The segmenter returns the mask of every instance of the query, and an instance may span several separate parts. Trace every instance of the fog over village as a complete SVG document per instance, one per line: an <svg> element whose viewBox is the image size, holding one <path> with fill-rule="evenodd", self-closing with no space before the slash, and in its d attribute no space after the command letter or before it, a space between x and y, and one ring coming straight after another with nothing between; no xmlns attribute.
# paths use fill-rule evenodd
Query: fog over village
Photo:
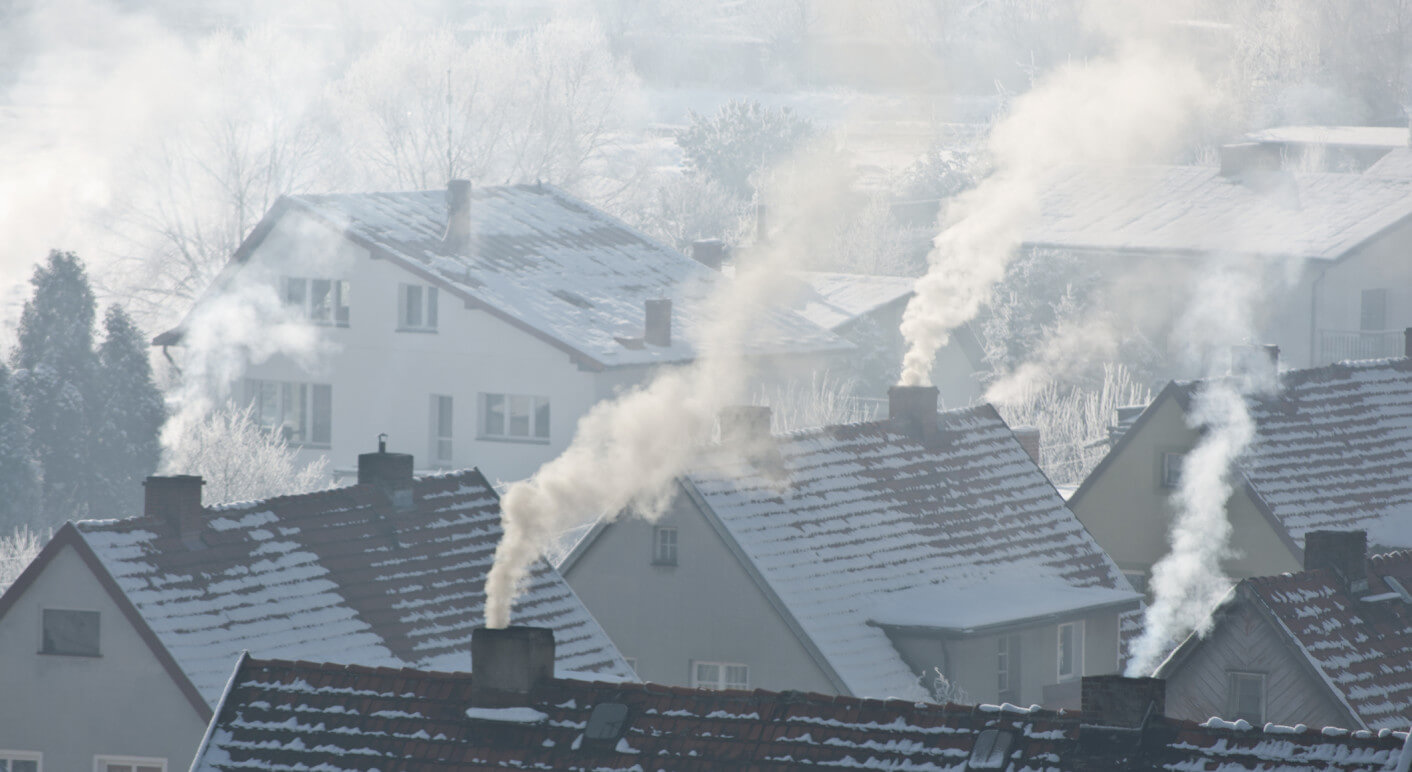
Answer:
<svg viewBox="0 0 1412 772"><path fill-rule="evenodd" d="M1409 771L1412 761L1412 7L1406 0L729 0L283 0L0 0L0 772L529 769L1324 770Z"/></svg>

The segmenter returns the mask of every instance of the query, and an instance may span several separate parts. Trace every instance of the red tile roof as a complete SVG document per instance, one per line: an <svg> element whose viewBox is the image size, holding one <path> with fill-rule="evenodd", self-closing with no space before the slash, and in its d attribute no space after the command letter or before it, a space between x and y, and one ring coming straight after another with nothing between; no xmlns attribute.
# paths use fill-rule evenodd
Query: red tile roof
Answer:
<svg viewBox="0 0 1412 772"><path fill-rule="evenodd" d="M871 700L787 692L714 692L654 685L554 680L532 691L524 708L471 709L471 675L247 659L240 665L192 768L200 772L243 769L308 770L590 769L595 770L782 770L813 765L874 769L965 770L987 729L1005 731L1011 744L1000 760L1007 770L1183 770L1260 771L1392 769L1405 743L1406 733L1228 729L1158 718L1141 731L1086 727L1080 713ZM611 710L609 703L626 709L621 725L594 731Z"/></svg>

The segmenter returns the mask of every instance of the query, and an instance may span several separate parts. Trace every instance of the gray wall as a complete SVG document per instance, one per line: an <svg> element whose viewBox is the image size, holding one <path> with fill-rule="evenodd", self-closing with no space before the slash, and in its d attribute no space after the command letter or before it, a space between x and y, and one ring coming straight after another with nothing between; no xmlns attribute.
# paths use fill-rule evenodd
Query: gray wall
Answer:
<svg viewBox="0 0 1412 772"><path fill-rule="evenodd" d="M606 528L580 558L565 572L565 577L626 658L636 658L638 676L648 681L689 687L693 660L736 662L750 666L751 688L808 690L823 693L837 693L828 680L708 522L683 495L678 496L659 524L677 527L679 559L676 566L652 566L653 525L637 518L623 518Z"/></svg>
<svg viewBox="0 0 1412 772"><path fill-rule="evenodd" d="M85 772L94 768L95 754L166 758L168 771L187 770L205 729L203 721L73 548L65 547L0 620L0 748L42 752L45 772ZM44 607L100 612L100 657L75 657L37 654L41 647L41 618Z"/></svg>
<svg viewBox="0 0 1412 772"><path fill-rule="evenodd" d="M1304 724L1311 727L1333 726L1359 729L1348 712L1330 697L1326 686L1311 675L1267 622L1243 600L1228 609L1208 637L1178 666L1160 674L1166 678L1166 713L1170 716L1199 722L1213 716L1228 717L1228 674L1233 671L1265 674L1266 721L1287 725Z"/></svg>

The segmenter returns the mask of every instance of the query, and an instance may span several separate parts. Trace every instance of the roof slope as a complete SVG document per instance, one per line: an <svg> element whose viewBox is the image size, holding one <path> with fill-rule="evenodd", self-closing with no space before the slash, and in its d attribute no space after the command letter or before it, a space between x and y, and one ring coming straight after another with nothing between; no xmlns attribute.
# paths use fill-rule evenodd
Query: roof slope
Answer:
<svg viewBox="0 0 1412 772"><path fill-rule="evenodd" d="M776 437L778 463L742 464L726 453L688 475L695 489L854 695L922 697L916 677L869 617L898 593L943 584L955 589L983 583L1047 580L1071 586L1132 590L1117 568L1086 531L992 407L982 406L939 413L940 441L925 444L898 432L887 422L860 423L803 431Z"/></svg>
<svg viewBox="0 0 1412 772"><path fill-rule="evenodd" d="M1224 177L1213 167L1181 166L1138 166L1134 167L1070 167L1054 175L1041 193L1040 218L1024 236L1026 245L1109 251L1151 251L1160 253L1215 252L1335 260L1412 213L1412 179L1375 175L1283 172L1264 176L1259 184L1246 184Z"/></svg>
<svg viewBox="0 0 1412 772"><path fill-rule="evenodd" d="M1402 551L1372 557L1369 562L1369 591L1354 596L1345 591L1341 580L1325 569L1246 580L1250 594L1262 604L1331 688L1369 728L1405 728L1412 724L1412 600L1388 582L1389 576L1405 590L1412 590L1412 552Z"/></svg>
<svg viewBox="0 0 1412 772"><path fill-rule="evenodd" d="M1302 545L1306 532L1318 529L1367 529L1370 543L1386 548L1412 547L1412 360L1402 358L1348 362L1281 373L1281 389L1276 395L1248 398L1257 436L1239 463L1250 489L1283 526L1295 543ZM1180 383L1180 395L1185 405L1201 382Z"/></svg>
<svg viewBox="0 0 1412 772"><path fill-rule="evenodd" d="M696 355L695 342L707 321L705 302L713 288L726 279L705 266L641 234L620 221L549 185L507 185L475 188L472 192L471 224L473 245L468 255L456 254L441 242L448 221L445 190L403 192L290 196L288 203L336 227L367 248L434 277L476 305L523 324L536 333L565 345L596 365L611 366L687 360ZM758 326L751 354L845 350L848 344L796 314L776 310ZM672 346L623 345L617 338L642 338L645 300L663 297L674 300Z"/></svg>
<svg viewBox="0 0 1412 772"><path fill-rule="evenodd" d="M799 272L802 285L792 298L791 307L807 319L823 328L835 330L850 323L867 314L911 297L916 279L906 277L829 272Z"/></svg>
<svg viewBox="0 0 1412 772"><path fill-rule="evenodd" d="M415 484L416 509L398 513L378 489L365 485L206 509L205 527L198 539L182 539L166 523L147 518L79 522L79 532L207 702L215 703L242 649L262 655L376 665L470 669L470 630L483 618L483 581L500 536L498 499L479 471L420 478ZM554 629L559 640L558 669L613 678L633 677L615 647L560 576L548 565L539 565L517 616Z"/></svg>
<svg viewBox="0 0 1412 772"><path fill-rule="evenodd" d="M1396 764L1406 733L1341 733L1241 730L1157 718L1146 732L1131 731L1117 743L1108 732L1087 743L1081 717L1074 713L865 700L797 693L698 691L647 684L600 684L558 679L531 692L525 708L469 710L471 676L272 661L243 660L191 768L198 772L245 769L284 770L430 770L491 768L589 770L779 770L818 766L889 770L964 771L986 728L1011 732L1010 753L978 759L1015 772L1031 770L1161 769L1283 772L1297 770L1383 770ZM611 702L626 707L622 727L595 740L586 730L596 707Z"/></svg>

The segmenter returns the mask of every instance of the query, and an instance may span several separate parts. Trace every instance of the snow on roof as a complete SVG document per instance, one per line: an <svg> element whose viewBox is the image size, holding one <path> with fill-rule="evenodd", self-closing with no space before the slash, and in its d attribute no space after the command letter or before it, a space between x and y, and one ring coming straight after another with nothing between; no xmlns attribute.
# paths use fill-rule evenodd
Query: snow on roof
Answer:
<svg viewBox="0 0 1412 772"><path fill-rule="evenodd" d="M799 272L805 286L792 298L791 307L803 317L825 329L835 330L867 314L912 295L915 279L904 277L826 272Z"/></svg>
<svg viewBox="0 0 1412 772"><path fill-rule="evenodd" d="M1248 183L1221 176L1216 168L1192 166L1136 166L1132 167L1070 167L1054 175L1042 192L1039 219L1023 238L1026 246L1111 251L1139 251L1163 253L1226 253L1328 260L1337 259L1412 214L1412 178L1326 173L1267 173Z"/></svg>
<svg viewBox="0 0 1412 772"><path fill-rule="evenodd" d="M1368 564L1369 590L1353 595L1344 590L1341 580L1325 569L1246 580L1250 591L1278 621L1301 652L1369 728L1405 728L1412 724L1412 604L1387 579L1392 578L1404 589L1412 589L1412 552L1402 551L1372 557Z"/></svg>
<svg viewBox="0 0 1412 772"><path fill-rule="evenodd" d="M1275 395L1248 399L1257 432L1250 449L1239 462L1249 487L1300 546L1307 532L1318 529L1368 529L1371 543L1382 548L1412 548L1412 483L1412 360L1400 358L1344 362L1315 368L1292 370L1281 373L1281 390ZM1200 382L1180 383L1178 393L1185 405Z"/></svg>
<svg viewBox="0 0 1412 772"><path fill-rule="evenodd" d="M1221 770L1225 772L1368 771L1394 768L1408 733L1288 728L1196 723L1156 717L1148 731L1102 732L1088 739L1083 714L996 706L977 707L859 699L792 692L694 690L650 684L607 684L558 679L534 689L519 710L469 713L473 675L245 659L241 664L191 768L196 772L235 770L396 769L417 772L448 769L697 770L731 769L780 770L808 767L963 772L993 761L1013 772L1077 770Z"/></svg>
<svg viewBox="0 0 1412 772"><path fill-rule="evenodd" d="M1271 128L1247 134L1247 140L1256 142L1290 144L1313 144L1350 147L1387 148L1407 147L1409 143L1409 130L1407 126L1393 127L1371 126L1324 126L1292 125Z"/></svg>
<svg viewBox="0 0 1412 772"><path fill-rule="evenodd" d="M394 511L383 494L368 484L209 509L199 539L181 539L167 523L147 518L78 522L78 530L205 700L214 705L242 649L259 655L397 667L470 668L470 630L483 619L483 581L500 536L498 499L478 471L469 471L416 480L414 511ZM517 607L517 619L555 629L559 642L557 668L609 678L634 678L605 633L555 571L542 564L535 569L528 593Z"/></svg>
<svg viewBox="0 0 1412 772"><path fill-rule="evenodd" d="M1412 148L1400 147L1390 151L1364 171L1365 175L1400 177L1412 177Z"/></svg>
<svg viewBox="0 0 1412 772"><path fill-rule="evenodd" d="M472 190L470 254L456 254L441 243L448 222L445 190L385 193L298 195L287 198L291 204L335 226L366 247L409 266L429 272L475 304L512 319L605 367L691 360L697 353L695 345L707 320L705 301L722 278L718 273L641 234L620 221L551 186L539 185L480 186ZM781 310L770 313L757 327L750 354L842 351L850 345L794 313ZM629 345L618 340L643 337L645 300L663 297L673 299L673 330L671 346Z"/></svg>
<svg viewBox="0 0 1412 772"><path fill-rule="evenodd" d="M940 583L959 590L982 587L987 582L1042 575L1067 586L1131 590L1118 569L1085 530L992 407L982 406L939 413L940 441L924 444L894 430L888 422L858 423L777 436L778 464L741 464L726 452L692 472L688 479L853 695L920 697L923 690L882 629L867 623L872 612L896 593Z"/></svg>
<svg viewBox="0 0 1412 772"><path fill-rule="evenodd" d="M1143 596L1131 590L1102 587L1074 587L1064 584L1062 579L1028 576L1022 581L1017 577L1008 577L975 585L963 587L943 583L921 586L891 594L871 611L870 621L886 626L917 627L957 632L968 632L1021 620L1074 615L1109 607L1138 608Z"/></svg>

